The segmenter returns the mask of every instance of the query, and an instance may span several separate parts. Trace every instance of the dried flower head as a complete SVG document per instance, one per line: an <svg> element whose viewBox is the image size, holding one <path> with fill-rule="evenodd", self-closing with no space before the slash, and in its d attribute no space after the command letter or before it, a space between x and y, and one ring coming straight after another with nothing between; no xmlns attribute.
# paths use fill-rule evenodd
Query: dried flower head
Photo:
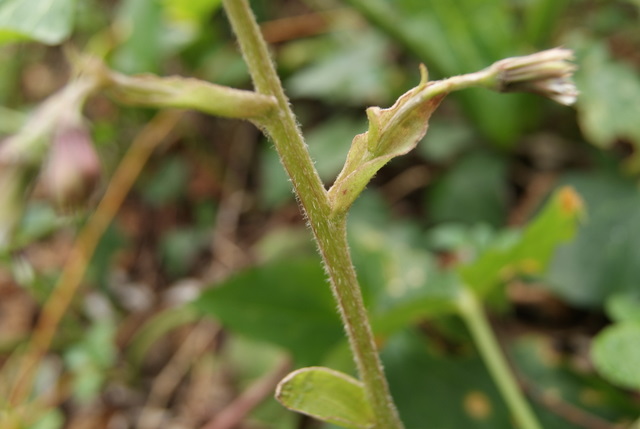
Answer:
<svg viewBox="0 0 640 429"><path fill-rule="evenodd" d="M490 67L497 73L497 90L501 92L530 92L547 97L561 104L570 105L576 102L578 92L571 78L577 66L570 62L574 57L571 49L555 48L527 56L507 58L495 63Z"/></svg>

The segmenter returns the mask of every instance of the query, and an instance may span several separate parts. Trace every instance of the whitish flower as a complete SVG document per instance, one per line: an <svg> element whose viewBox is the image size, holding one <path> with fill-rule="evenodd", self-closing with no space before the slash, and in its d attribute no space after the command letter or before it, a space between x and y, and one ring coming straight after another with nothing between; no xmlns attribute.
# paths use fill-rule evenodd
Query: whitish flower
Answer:
<svg viewBox="0 0 640 429"><path fill-rule="evenodd" d="M576 65L570 62L574 57L571 50L560 48L556 48L525 56L508 58L494 63L490 68L496 72L496 90L503 92L531 92L547 97L561 104L568 105L575 103L578 92L572 80L573 73L576 69Z"/></svg>

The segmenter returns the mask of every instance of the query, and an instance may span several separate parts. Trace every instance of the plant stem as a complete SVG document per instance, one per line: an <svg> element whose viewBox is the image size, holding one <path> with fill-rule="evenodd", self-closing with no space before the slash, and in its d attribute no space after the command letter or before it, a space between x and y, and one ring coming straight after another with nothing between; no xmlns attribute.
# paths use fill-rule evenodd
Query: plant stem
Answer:
<svg viewBox="0 0 640 429"><path fill-rule="evenodd" d="M403 427L390 395L354 269L351 261L346 235L346 215L333 216L328 195L314 166L296 122L258 26L246 0L224 0L223 4L237 37L258 93L275 97L279 107L264 124L267 134L272 138L282 163L290 178L297 196L318 244L331 284L333 294L338 303L342 319L361 380L376 416L376 429L399 429Z"/></svg>
<svg viewBox="0 0 640 429"><path fill-rule="evenodd" d="M513 375L496 339L480 303L474 293L465 286L458 301L458 306L462 316L468 327L484 361L488 368L515 420L519 429L542 429L533 412L523 395Z"/></svg>

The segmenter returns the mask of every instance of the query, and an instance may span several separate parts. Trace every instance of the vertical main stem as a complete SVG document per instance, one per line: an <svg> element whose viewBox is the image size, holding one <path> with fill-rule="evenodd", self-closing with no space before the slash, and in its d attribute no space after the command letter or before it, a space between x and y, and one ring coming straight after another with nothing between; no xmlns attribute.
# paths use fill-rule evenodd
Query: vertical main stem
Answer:
<svg viewBox="0 0 640 429"><path fill-rule="evenodd" d="M520 429L542 429L533 412L523 395L514 377L495 337L480 303L473 292L464 287L459 302L459 309L489 371Z"/></svg>
<svg viewBox="0 0 640 429"><path fill-rule="evenodd" d="M346 214L332 219L322 219L314 229L332 285L332 290L339 307L342 319L345 326L361 380L364 383L367 395L376 416L376 429L399 429L403 428L400 418L393 402L378 353L358 282L355 270L351 261L346 232Z"/></svg>
<svg viewBox="0 0 640 429"><path fill-rule="evenodd" d="M247 0L223 0L223 4L236 35L256 88L257 92L276 97L278 104L276 112L262 124L272 139L284 167L292 181L294 189L314 235L330 278L333 295L337 301L361 380L376 417L375 429L402 429L403 427L390 395L356 276L351 260L346 235L346 216L334 217L327 193L314 166L269 54L266 44L249 6Z"/></svg>

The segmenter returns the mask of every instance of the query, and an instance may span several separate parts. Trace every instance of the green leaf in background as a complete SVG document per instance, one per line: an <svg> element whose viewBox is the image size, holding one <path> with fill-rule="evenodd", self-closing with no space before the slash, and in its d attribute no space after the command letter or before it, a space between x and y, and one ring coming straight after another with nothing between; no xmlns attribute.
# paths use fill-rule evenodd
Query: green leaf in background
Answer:
<svg viewBox="0 0 640 429"><path fill-rule="evenodd" d="M211 238L211 232L197 227L188 226L165 231L162 235L159 241L158 248L159 257L161 258L163 267L168 274L176 278L184 276L193 265L203 250L210 246Z"/></svg>
<svg viewBox="0 0 640 429"><path fill-rule="evenodd" d="M179 327L187 325L196 321L200 318L200 313L191 306L183 305L183 306L168 308L161 311L146 321L136 332L129 342L127 353L130 364L135 367L142 365L144 359L153 346L159 339L173 330Z"/></svg>
<svg viewBox="0 0 640 429"><path fill-rule="evenodd" d="M311 367L297 370L286 376L279 384L276 393L276 398L287 408L316 418L323 421L336 424L342 427L352 429L365 429L374 427L374 417L372 408L367 400L362 383L355 379L343 373L323 367Z"/></svg>
<svg viewBox="0 0 640 429"><path fill-rule="evenodd" d="M350 144L354 136L367 130L367 125L363 115L362 120L357 120L347 117L342 116L325 122L306 133L306 138L310 153L315 163L321 178L326 182L332 181L340 171L346 159Z"/></svg>
<svg viewBox="0 0 640 429"><path fill-rule="evenodd" d="M596 206L589 212L588 221L581 229L574 242L559 248L549 268L547 276L547 287L573 305L584 307L600 308L609 295L628 292L636 295L640 290L640 266L637 262L637 256L640 252L640 194L612 201L605 199L601 204Z"/></svg>
<svg viewBox="0 0 640 429"><path fill-rule="evenodd" d="M260 172L260 185L261 183L260 195L262 204L269 208L277 207L289 201L293 200L292 186L286 173L274 148L265 139L264 144L261 145L260 150L261 165Z"/></svg>
<svg viewBox="0 0 640 429"><path fill-rule="evenodd" d="M108 320L102 320L92 325L80 342L68 349L65 354L65 360L73 375L73 390L75 398L79 401L90 401L99 394L107 378L106 371L113 367L116 358L115 339L115 326L113 322Z"/></svg>
<svg viewBox="0 0 640 429"><path fill-rule="evenodd" d="M350 242L354 259L369 311L375 334L379 337L386 337L399 330L416 323L425 318L450 313L455 310L455 301L458 289L457 279L453 273L441 270L434 255L419 246L416 242L421 235L415 226L407 225L386 226L384 230L353 215L350 220Z"/></svg>
<svg viewBox="0 0 640 429"><path fill-rule="evenodd" d="M576 83L581 93L578 99L579 122L585 137L593 143L601 147L609 147L619 139L626 139L637 147L640 147L640 125L638 103L640 96L640 77L637 71L630 66L612 59L604 42L597 42L593 40L584 40L579 43L578 52L581 58L580 66L575 77Z"/></svg>
<svg viewBox="0 0 640 429"><path fill-rule="evenodd" d="M308 131L306 137L309 151L322 180L328 183L333 181L345 162L351 141L355 135L364 132L367 126L363 115L361 120L340 116L331 119ZM265 144L261 149L262 162L261 167L261 180L262 190L261 195L265 203L270 207L277 206L287 201L293 200L290 183L274 148Z"/></svg>
<svg viewBox="0 0 640 429"><path fill-rule="evenodd" d="M450 429L470 428L479 429L513 428L508 412L481 360L477 356L470 357L450 356L444 355L415 333L405 331L393 336L382 352L382 356L392 395L398 406L401 417L407 429L423 429L427 428Z"/></svg>
<svg viewBox="0 0 640 429"><path fill-rule="evenodd" d="M172 203L176 203L183 199L189 178L189 167L185 159L175 156L164 158L158 161L151 174L144 178L137 187L142 194L145 201L151 206L158 207Z"/></svg>
<svg viewBox="0 0 640 429"><path fill-rule="evenodd" d="M458 356L437 347L438 343L411 331L404 331L393 336L381 352L392 394L397 404L406 429L422 429L429 427L444 429L476 428L481 429L514 428L513 422L506 405L481 359L475 355ZM633 399L599 379L569 369L554 355L553 344L548 338L543 342L530 336L517 341L513 347L511 357L525 380L535 383L535 393L550 398L557 397L604 420L613 421L627 421L637 415L637 406ZM543 428L564 429L584 429L582 425L568 421L537 401L532 401Z"/></svg>
<svg viewBox="0 0 640 429"><path fill-rule="evenodd" d="M387 58L387 52L389 46L385 39L375 32L361 30L348 35L347 39L338 44L329 54L296 73L284 83L290 94L295 97L316 97L334 103L346 103L358 105L366 104L373 105L386 104L394 94L389 90L393 87L394 71Z"/></svg>
<svg viewBox="0 0 640 429"><path fill-rule="evenodd" d="M607 328L598 335L592 345L592 358L598 372L609 381L619 386L640 391L640 323L627 322L614 325Z"/></svg>
<svg viewBox="0 0 640 429"><path fill-rule="evenodd" d="M338 343L343 340L343 329L336 310L324 272L318 260L314 259L291 259L254 268L244 271L205 291L194 303L200 311L219 320L223 326L237 333L253 339L271 342L289 350L300 365L317 364Z"/></svg>
<svg viewBox="0 0 640 429"><path fill-rule="evenodd" d="M45 238L60 228L69 223L69 219L59 216L55 211L52 206L39 202L33 202L27 206L22 218L19 228L16 232L16 236L15 241L18 247L22 247L34 242Z"/></svg>
<svg viewBox="0 0 640 429"><path fill-rule="evenodd" d="M563 414L558 415L556 410L576 408L577 413L570 415L577 416L582 409L588 422L593 425L611 425L615 422L628 421L637 417L637 403L624 392L601 379L592 372L585 372L584 368L574 367L570 358L565 358L557 346L556 340L548 336L536 335L527 335L517 339L509 348L510 356L516 366L525 385L529 387L537 413L541 418L543 428L575 427L584 429L585 425L571 424L562 418Z"/></svg>
<svg viewBox="0 0 640 429"><path fill-rule="evenodd" d="M483 294L489 293L491 289L514 275L523 274L541 274L546 267L556 248L559 244L568 240L574 235L579 217L583 214L583 207L582 200L572 188L563 188L557 191L542 211L523 231L519 239L508 241L489 248L472 263L462 266L459 271L463 279L469 286Z"/></svg>
<svg viewBox="0 0 640 429"><path fill-rule="evenodd" d="M55 45L64 41L72 32L75 6L75 0L0 0L0 44L23 40L32 40L51 45Z"/></svg>
<svg viewBox="0 0 640 429"><path fill-rule="evenodd" d="M117 20L114 26L118 31L120 43L113 54L112 65L118 70L127 74L150 72L159 72L162 55L162 36L166 29L162 17L162 11L161 2L154 0L125 0L119 3Z"/></svg>
<svg viewBox="0 0 640 429"><path fill-rule="evenodd" d="M428 132L423 139L417 146L417 151L428 160L438 163L443 163L450 162L461 153L470 147L477 139L474 131L467 122L460 120L443 120L437 115L430 120Z"/></svg>
<svg viewBox="0 0 640 429"><path fill-rule="evenodd" d="M548 45L553 34L556 26L562 17L562 14L567 7L569 2L566 0L527 0L519 4L522 8L521 18L522 17L526 35L525 41L531 45L540 47Z"/></svg>
<svg viewBox="0 0 640 429"><path fill-rule="evenodd" d="M192 0L188 1L180 0L161 0L161 2L172 19L190 23L205 23L211 16L211 14L219 8L221 4L221 0Z"/></svg>
<svg viewBox="0 0 640 429"><path fill-rule="evenodd" d="M608 316L615 322L631 322L640 324L640 293L633 294L628 292L626 293L621 293L610 295L605 304L605 309Z"/></svg>
<svg viewBox="0 0 640 429"><path fill-rule="evenodd" d="M460 160L435 183L427 196L426 207L433 222L460 222L469 224L480 223L487 223L495 227L503 225L506 217L507 197L506 181L507 167L503 158L486 153L471 153Z"/></svg>
<svg viewBox="0 0 640 429"><path fill-rule="evenodd" d="M64 427L65 419L63 413L60 409L56 408L52 408L43 413L44 414L40 417L33 423L29 425L29 429L59 429Z"/></svg>

